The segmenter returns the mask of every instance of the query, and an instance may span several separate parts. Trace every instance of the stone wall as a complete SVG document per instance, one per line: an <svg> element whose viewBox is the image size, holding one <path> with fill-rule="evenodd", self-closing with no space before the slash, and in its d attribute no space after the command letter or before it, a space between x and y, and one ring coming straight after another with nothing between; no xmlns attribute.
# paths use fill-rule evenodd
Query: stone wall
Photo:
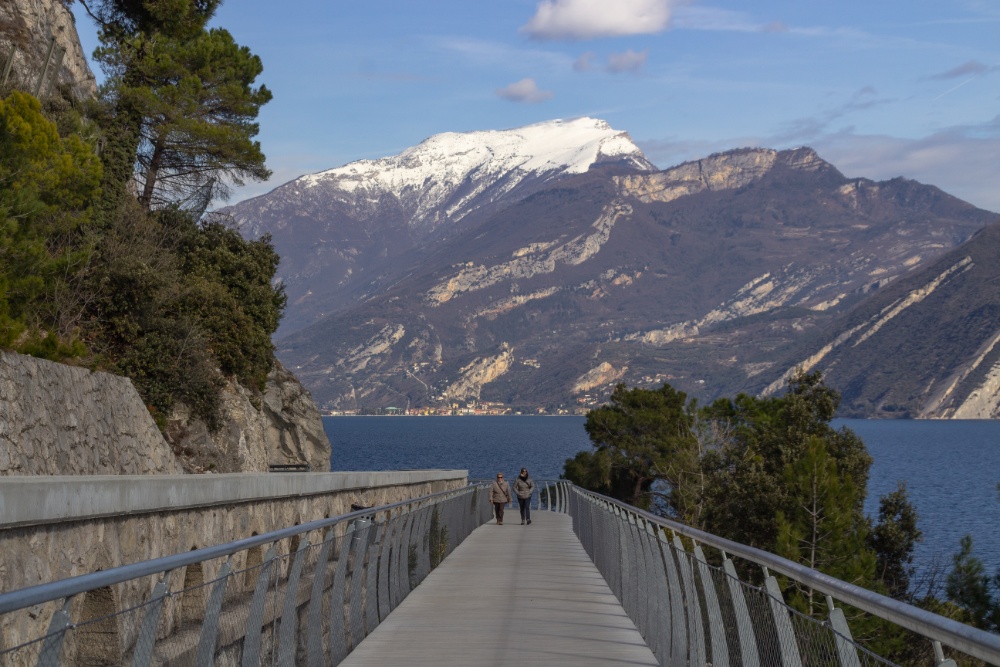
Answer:
<svg viewBox="0 0 1000 667"><path fill-rule="evenodd" d="M0 351L0 475L113 474L137 475L183 473L181 463L163 438L130 380L116 376Z"/></svg>

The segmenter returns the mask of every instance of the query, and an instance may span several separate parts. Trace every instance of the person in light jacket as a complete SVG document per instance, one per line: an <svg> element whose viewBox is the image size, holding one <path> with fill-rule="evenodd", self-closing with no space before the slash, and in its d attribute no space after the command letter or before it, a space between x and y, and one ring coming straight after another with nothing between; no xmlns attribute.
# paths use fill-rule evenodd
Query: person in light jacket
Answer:
<svg viewBox="0 0 1000 667"><path fill-rule="evenodd" d="M530 506L535 485L526 468L522 468L519 475L515 480L514 487L514 492L518 499L521 521L521 525L531 524L530 510Z"/></svg>
<svg viewBox="0 0 1000 667"><path fill-rule="evenodd" d="M509 485L504 479L503 473L498 473L496 478L491 486L489 494L489 500L493 505L498 526L503 524L504 506L512 501L511 493Z"/></svg>

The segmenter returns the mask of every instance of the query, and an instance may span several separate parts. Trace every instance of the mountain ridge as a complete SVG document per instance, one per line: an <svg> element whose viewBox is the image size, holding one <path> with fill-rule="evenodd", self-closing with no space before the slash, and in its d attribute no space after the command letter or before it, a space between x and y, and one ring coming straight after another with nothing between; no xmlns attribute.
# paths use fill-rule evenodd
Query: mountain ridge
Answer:
<svg viewBox="0 0 1000 667"><path fill-rule="evenodd" d="M435 410L472 401L573 412L602 403L617 381L643 387L667 381L703 401L741 391L761 392L807 353L792 353L802 341L818 340L848 312L901 279L919 273L997 218L937 189L902 178L879 182L847 177L808 147L792 149L746 148L719 153L660 171L594 163L585 171L529 182L498 206L483 205L429 233L406 227L412 221L399 206L388 224L409 240L372 261L355 245L364 278L338 288L339 303L325 315L294 299L288 307L298 324L278 340L278 356L292 367L326 410L349 410L403 404ZM325 273L320 269L302 286L318 291Z"/></svg>

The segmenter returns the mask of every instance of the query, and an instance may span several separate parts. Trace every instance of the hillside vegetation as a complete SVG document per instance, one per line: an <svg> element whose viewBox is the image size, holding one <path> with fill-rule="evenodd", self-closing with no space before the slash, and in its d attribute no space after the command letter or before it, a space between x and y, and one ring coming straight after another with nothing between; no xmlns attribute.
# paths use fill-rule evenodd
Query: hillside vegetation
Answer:
<svg viewBox="0 0 1000 667"><path fill-rule="evenodd" d="M227 376L259 392L274 363L272 340L286 302L282 287L271 284L279 261L268 236L248 242L222 220L202 215L210 202L227 194L227 184L269 176L256 136L258 109L271 98L265 87L253 85L262 68L260 60L222 29L205 27L219 4L218 0L102 0L82 3L99 26L101 46L95 54L107 77L98 99L77 100L65 89L43 102L20 90L0 90L0 347L35 356L112 371L131 378L160 425L179 402L211 426L217 424L221 386Z"/></svg>

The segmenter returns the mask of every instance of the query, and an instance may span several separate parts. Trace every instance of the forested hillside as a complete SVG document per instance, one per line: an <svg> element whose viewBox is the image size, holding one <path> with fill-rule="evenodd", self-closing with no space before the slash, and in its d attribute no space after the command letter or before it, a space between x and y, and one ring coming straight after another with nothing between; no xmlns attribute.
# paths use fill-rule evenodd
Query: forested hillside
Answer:
<svg viewBox="0 0 1000 667"><path fill-rule="evenodd" d="M202 215L210 201L226 196L228 185L269 176L256 135L256 116L271 93L256 81L263 68L260 60L222 28L207 28L220 0L96 0L81 3L98 26L101 44L95 55L107 77L97 99L79 99L65 86L37 99L11 82L0 94L0 348L114 372L130 377L160 424L180 402L211 426L219 421L220 389L228 378L259 392L275 361L270 336L276 329L286 300L282 288L271 284L279 260L268 237L249 242L221 221Z"/></svg>

